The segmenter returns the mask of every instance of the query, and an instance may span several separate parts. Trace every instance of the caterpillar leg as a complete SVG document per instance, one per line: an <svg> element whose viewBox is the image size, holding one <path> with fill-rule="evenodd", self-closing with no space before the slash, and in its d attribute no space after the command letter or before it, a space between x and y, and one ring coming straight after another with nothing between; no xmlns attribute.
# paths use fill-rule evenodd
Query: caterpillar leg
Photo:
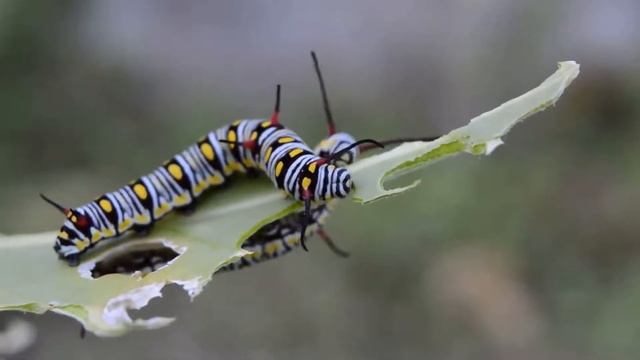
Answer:
<svg viewBox="0 0 640 360"><path fill-rule="evenodd" d="M147 225L135 225L133 228L133 229L136 233L140 235L145 236L150 234L154 226L154 223L151 223Z"/></svg>
<svg viewBox="0 0 640 360"><path fill-rule="evenodd" d="M300 242L302 247L305 251L308 251L308 248L306 247L305 240L306 230L308 226L312 220L311 209L311 197L309 196L305 196L304 199L304 215L302 223L301 232Z"/></svg>
<svg viewBox="0 0 640 360"><path fill-rule="evenodd" d="M191 203L187 205L175 209L180 214L188 216L193 214L196 210L197 206L196 200L194 198Z"/></svg>
<svg viewBox="0 0 640 360"><path fill-rule="evenodd" d="M64 260L66 260L69 266L73 267L77 267L79 265L80 259L80 255L78 254L74 254L64 257Z"/></svg>
<svg viewBox="0 0 640 360"><path fill-rule="evenodd" d="M261 172L256 169L251 168L249 169L248 169L246 174L248 178L252 179L256 179L256 178L260 177L261 173Z"/></svg>
<svg viewBox="0 0 640 360"><path fill-rule="evenodd" d="M82 325L80 325L80 333L79 335L81 339L84 339L86 334L86 330L84 326Z"/></svg>
<svg viewBox="0 0 640 360"><path fill-rule="evenodd" d="M345 258L348 258L350 255L350 253L346 251L339 248L324 230L321 226L316 232L321 239L322 239L332 252L333 252L338 256Z"/></svg>

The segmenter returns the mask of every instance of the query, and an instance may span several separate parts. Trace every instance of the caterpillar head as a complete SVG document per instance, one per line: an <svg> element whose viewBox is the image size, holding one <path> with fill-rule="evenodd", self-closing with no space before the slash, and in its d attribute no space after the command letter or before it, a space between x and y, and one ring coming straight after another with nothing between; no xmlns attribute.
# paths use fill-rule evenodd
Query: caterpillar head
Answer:
<svg viewBox="0 0 640 360"><path fill-rule="evenodd" d="M311 160L301 172L291 193L299 200L304 201L308 200L313 201L325 201L334 198L344 198L350 193L353 188L353 184L351 176L347 168L341 167L326 163L324 159L315 158L318 160Z"/></svg>
<svg viewBox="0 0 640 360"><path fill-rule="evenodd" d="M71 264L77 263L77 257L91 246L91 231L93 224L91 217L82 208L76 209L64 208L41 194L43 199L55 207L65 215L66 219L59 231L56 237L55 243L53 247L59 257L66 260Z"/></svg>
<svg viewBox="0 0 640 360"><path fill-rule="evenodd" d="M317 155L328 160L333 155L346 148L353 145L357 141L350 134L342 132L338 132L321 141L315 148L314 151ZM336 161L336 164L341 165L346 165L354 162L359 154L359 150L357 146L342 154Z"/></svg>

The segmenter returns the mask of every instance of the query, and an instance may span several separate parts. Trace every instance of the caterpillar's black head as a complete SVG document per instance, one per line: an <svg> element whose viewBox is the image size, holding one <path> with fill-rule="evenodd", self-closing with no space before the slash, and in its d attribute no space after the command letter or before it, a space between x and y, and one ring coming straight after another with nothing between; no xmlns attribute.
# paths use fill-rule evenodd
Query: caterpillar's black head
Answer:
<svg viewBox="0 0 640 360"><path fill-rule="evenodd" d="M91 229L93 225L91 217L82 208L76 209L65 208L41 194L41 197L47 202L52 205L65 215L66 219L63 225L58 232L53 248L60 257L67 260L71 264L76 264L78 255L87 250L91 245Z"/></svg>

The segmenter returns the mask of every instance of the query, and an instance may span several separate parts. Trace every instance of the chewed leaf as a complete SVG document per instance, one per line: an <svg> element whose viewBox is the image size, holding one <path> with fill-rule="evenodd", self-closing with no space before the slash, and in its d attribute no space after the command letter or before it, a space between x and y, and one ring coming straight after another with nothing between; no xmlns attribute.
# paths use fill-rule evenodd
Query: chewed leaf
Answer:
<svg viewBox="0 0 640 360"><path fill-rule="evenodd" d="M102 336L116 336L134 328L154 329L168 324L174 319L158 317L147 319L130 319L127 309L138 309L146 306L151 299L161 296L161 290L166 284L174 283L183 287L192 298L198 294L220 266L244 254L239 246L241 241L264 224L299 207L274 189L268 181L256 180L235 185L227 191L212 196L191 216L171 216L159 223L152 236L144 237L131 237L111 242L106 246L91 251L78 267L69 267L65 262L58 260L52 248L56 233L52 232L37 234L6 236L0 238L0 310L16 310L39 313L51 311L72 317L81 322L87 330ZM130 274L120 274L115 264L112 273L95 274L96 268L111 258L140 248L153 249L169 249L175 256L155 271L143 276L141 272Z"/></svg>
<svg viewBox="0 0 640 360"><path fill-rule="evenodd" d="M59 260L51 248L57 233L51 232L22 235L0 235L0 311L9 310L39 313L50 311L66 315L79 321L89 331L101 336L114 336L123 334L132 329L154 329L168 324L174 319L161 317L146 319L131 319L127 311L144 307L154 298L161 296L161 290L168 284L178 284L193 298L200 293L217 269L248 253L240 247L242 242L266 224L300 209L300 204L288 199L268 181L255 179L238 182L223 191L212 191L211 195L198 199L198 210L190 216L172 214L157 223L149 237L132 236L110 241L86 254L79 266L74 268ZM350 167L355 186L355 200L365 203L404 191L416 184L394 189L384 189L382 185L385 180L417 169L454 154L466 152L476 155L488 154L502 143L501 138L515 124L528 116L553 104L580 71L576 62L562 62L558 71L533 90L473 119L470 123L432 142L405 143L393 150L363 160ZM137 256L144 253L146 257Z"/></svg>
<svg viewBox="0 0 640 360"><path fill-rule="evenodd" d="M503 143L501 139L514 125L531 115L553 105L579 73L579 65L572 61L560 62L558 70L537 87L524 94L472 119L468 125L454 130L434 141L406 143L390 151L359 161L350 167L356 188L354 199L359 202L366 203L388 196L400 193L415 186L417 182L401 188L385 189L383 185L386 180L431 164L445 157L465 152L475 155L488 155L497 147Z"/></svg>

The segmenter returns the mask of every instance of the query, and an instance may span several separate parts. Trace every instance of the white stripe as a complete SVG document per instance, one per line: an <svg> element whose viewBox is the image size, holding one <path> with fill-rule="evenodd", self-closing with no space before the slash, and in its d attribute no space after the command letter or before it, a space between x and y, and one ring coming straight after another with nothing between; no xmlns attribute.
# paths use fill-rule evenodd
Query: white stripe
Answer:
<svg viewBox="0 0 640 360"><path fill-rule="evenodd" d="M113 193L108 193L104 195L111 201L114 212L115 210L117 217L116 215L117 220L115 224L113 224L116 229L117 229L119 224L123 221L123 217L121 211L122 211L118 201Z"/></svg>
<svg viewBox="0 0 640 360"><path fill-rule="evenodd" d="M144 176L140 179L141 181L145 186L151 198L152 208L151 214L150 214L152 218L155 218L154 214L155 210L159 208L159 201L158 196L159 196L156 190L156 186L153 183L151 179L153 175L147 175L149 176Z"/></svg>
<svg viewBox="0 0 640 360"><path fill-rule="evenodd" d="M194 184L196 183L195 175L193 170L187 161L182 154L177 154L174 158L181 166L184 172L187 176L188 177L188 181L190 184L190 190L193 191ZM182 188L181 185L180 188Z"/></svg>

